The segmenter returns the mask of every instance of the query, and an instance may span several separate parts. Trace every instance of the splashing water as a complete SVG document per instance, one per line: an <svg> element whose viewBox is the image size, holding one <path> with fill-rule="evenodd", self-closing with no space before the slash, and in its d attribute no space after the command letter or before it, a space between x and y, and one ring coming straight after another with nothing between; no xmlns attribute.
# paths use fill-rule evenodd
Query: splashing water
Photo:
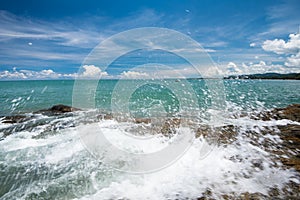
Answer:
<svg viewBox="0 0 300 200"><path fill-rule="evenodd" d="M114 119L98 120L99 113L108 112L109 104L107 100L107 95L99 96L97 103L99 110L90 110L51 116L32 112L40 109L47 108L57 103L57 99L66 104L71 101L71 94L67 92L73 81L65 81L63 86L58 87L58 83L54 81L46 81L41 84L37 84L33 81L28 83L33 85L29 91L21 90L13 94L8 92L17 88L19 83L15 82L9 86L1 82L1 87L5 89L2 98L9 101L4 101L2 115L8 115L12 113L20 113L30 118L26 121L13 124L0 123L1 138L0 143L0 199L187 199L195 199L205 196L218 199L229 195L238 196L244 193L259 193L268 197L274 188L278 190L280 195L285 195L283 188L291 182L299 185L299 175L292 169L288 169L273 155L271 150L283 142L276 134L276 125L297 124L288 120L277 120L265 121L252 119L251 114L300 102L298 81L239 81L235 80L224 82L227 91L225 116L227 117L226 124L237 128L234 139L218 143L207 156L203 157L203 147L213 145L203 135L194 139L193 143L183 155L171 165L153 173L139 175L126 173L115 170L108 165L94 158L85 148L81 141L75 129L83 127L87 130L94 128L95 123L116 142L133 151L151 152L164 147L171 140L162 134L153 135L145 133L151 139L144 143L134 143L121 137L113 137L123 133L146 129L151 123L138 124L132 121L125 121ZM191 80L197 93L199 104L206 105L210 102L204 96L207 91L200 80ZM176 110L177 100L169 93L161 101L167 102L169 111ZM139 96L144 95L141 91L137 91L131 100L132 109L142 107ZM196 129L192 126L180 127L182 131L196 134ZM148 103L155 102L157 98L151 98L151 89L149 85L148 92ZM60 98L51 96L52 93L65 93ZM111 86L115 84L111 79L104 83ZM117 163L121 165L130 158L124 158ZM145 115L146 111L138 114ZM35 102L44 102L40 104Z"/></svg>

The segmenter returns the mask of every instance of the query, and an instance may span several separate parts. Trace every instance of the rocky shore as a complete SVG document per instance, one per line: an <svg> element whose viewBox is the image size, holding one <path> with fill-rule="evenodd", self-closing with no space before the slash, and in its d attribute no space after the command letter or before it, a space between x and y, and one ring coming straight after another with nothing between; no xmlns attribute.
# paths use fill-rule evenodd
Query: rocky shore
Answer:
<svg viewBox="0 0 300 200"><path fill-rule="evenodd" d="M290 153L288 154L294 159L281 159L288 166L295 167L300 173L300 108L300 104L293 104L283 108L276 108L272 110L250 115L250 118L254 120L270 121L275 120L290 120L286 125L279 125L275 127L266 126L263 131L261 129L262 134L271 134L278 135L282 140L282 148L289 150L284 152L294 152L294 154ZM196 138L201 136L209 138L213 134L218 136L219 143L227 144L235 140L235 137L239 131L240 127L232 125L228 125L220 127L214 128L204 125L200 126L191 121L187 122L177 117L172 118L164 118L164 122L160 123L159 126L154 126L158 124L150 118L135 118L129 121L142 126L152 124L152 129L156 132L160 132L164 135L167 136L173 133L181 124L186 123L195 130ZM9 124L20 124L34 119L36 114L41 114L49 116L60 117L70 113L71 114L75 111L81 111L81 109L66 105L58 104L46 109L39 110L34 112L33 115L16 115L4 116L0 119L0 123ZM96 121L118 119L110 113L102 113L96 115ZM123 117L121 121L124 121Z"/></svg>
<svg viewBox="0 0 300 200"><path fill-rule="evenodd" d="M67 113L75 111L79 111L82 109L75 108L70 106L59 104L51 107L51 108L39 110L34 112L34 114L54 115L58 115L60 114ZM1 118L1 123L9 123L7 124L19 123L27 121L31 119L32 117L33 116L19 115L12 115L10 116L3 116L2 120Z"/></svg>
<svg viewBox="0 0 300 200"><path fill-rule="evenodd" d="M248 119L253 120L258 122L257 130L249 129L233 124L213 128L208 126L198 125L192 122L191 125L195 132L196 138L210 138L214 135L218 135L218 145L229 145L237 140L238 135L241 134L245 137L251 138L251 144L263 147L265 151L269 153L274 162L274 166L297 171L299 181L300 179L300 104L294 104L283 108L277 108L263 112L250 114ZM30 115L18 115L4 116L0 118L0 123L10 125L10 126L0 129L0 134L2 131L2 139L9 135L19 131L25 130L30 131L36 129L42 125L49 125L48 132L54 132L69 127L75 126L72 120L72 114L76 111L80 111L80 109L64 105L55 105L48 109L40 110L35 112ZM171 137L178 127L182 124L190 123L178 117L165 119L159 126L155 126L153 119L147 118L139 118L131 119L130 122L137 124L131 131L132 133L141 134L148 128L153 132L159 132L166 136ZM223 196L224 199L262 199L279 198L280 194L277 188L271 188L268 196L258 193L244 193L237 196L234 194L228 194ZM300 199L300 185L290 181L283 189L284 194L281 193L281 197L289 199ZM116 119L116 117L109 113L98 113L94 120L86 120L85 124L97 121ZM212 191L209 190L198 199L210 199ZM261 138L268 135L274 138L278 138L279 142L275 142L271 139L265 139L261 142ZM261 160L251 164L258 169L263 167ZM271 125L273 120L284 120L283 125ZM71 117L67 122L56 120L51 121L52 118L58 119L66 117ZM46 115L48 118L37 119L37 115ZM35 137L42 137L44 132Z"/></svg>

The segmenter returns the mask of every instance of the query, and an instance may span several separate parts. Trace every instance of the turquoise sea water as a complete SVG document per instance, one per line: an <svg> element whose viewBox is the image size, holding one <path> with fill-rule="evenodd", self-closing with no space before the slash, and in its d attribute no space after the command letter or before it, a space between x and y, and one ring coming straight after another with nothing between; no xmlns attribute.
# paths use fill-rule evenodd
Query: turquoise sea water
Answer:
<svg viewBox="0 0 300 200"><path fill-rule="evenodd" d="M74 80L38 80L36 81L0 81L0 115L8 115L14 113L18 113L31 112L48 108L56 104L61 104L72 105L72 99ZM224 80L226 101L232 102L241 107L246 109L250 108L263 107L267 109L275 107L283 107L293 103L300 103L300 81L294 80ZM138 109L161 100L163 104L170 107L169 110L178 108L178 101L170 89L165 87L161 89L159 85L145 84L134 92L131 97L130 102L132 109ZM98 109L111 110L111 95L118 80L101 80L98 84L97 91L95 95L95 104ZM210 97L204 80L191 79L193 80L188 80L197 96L200 107L205 107L209 102ZM133 84L134 80L123 80L122 84L126 89L126 84ZM175 80L167 80L172 84Z"/></svg>

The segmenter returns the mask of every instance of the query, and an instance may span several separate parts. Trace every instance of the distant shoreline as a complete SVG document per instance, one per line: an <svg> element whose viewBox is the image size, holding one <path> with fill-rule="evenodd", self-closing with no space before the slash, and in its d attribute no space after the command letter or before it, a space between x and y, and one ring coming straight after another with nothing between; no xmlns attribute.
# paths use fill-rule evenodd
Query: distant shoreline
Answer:
<svg viewBox="0 0 300 200"><path fill-rule="evenodd" d="M223 78L226 79L258 79L275 80L300 80L300 73L291 73L287 74L271 73L267 73L263 74L259 74L241 75L233 75L225 77Z"/></svg>
<svg viewBox="0 0 300 200"><path fill-rule="evenodd" d="M201 79L205 80L214 79L223 79L227 80L236 79L248 79L277 80L300 80L300 73L278 74L280 73L263 73L265 74L261 74L235 75L231 75L223 77L216 78L210 77L212 78L185 78L188 80L196 80ZM114 78L110 79L4 79L0 80L0 82L19 81L73 81L78 80L82 81L86 80L90 81L95 80L112 80L117 81L121 79L113 79ZM167 78L164 80L185 80L182 78ZM122 79L123 80L141 80L139 79Z"/></svg>

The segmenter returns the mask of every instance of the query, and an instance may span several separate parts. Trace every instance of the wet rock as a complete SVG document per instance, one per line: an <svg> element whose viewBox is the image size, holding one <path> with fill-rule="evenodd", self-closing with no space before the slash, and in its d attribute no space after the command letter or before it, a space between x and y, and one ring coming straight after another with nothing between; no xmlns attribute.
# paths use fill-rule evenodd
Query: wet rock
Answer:
<svg viewBox="0 0 300 200"><path fill-rule="evenodd" d="M252 160L251 162L253 166L254 167L259 169L262 170L264 169L263 165L263 161L259 159L255 159L257 160Z"/></svg>
<svg viewBox="0 0 300 200"><path fill-rule="evenodd" d="M237 139L234 137L236 136L238 132L238 128L240 128L233 125L228 125L217 129L220 132L219 139L224 142L225 141L231 142Z"/></svg>
<svg viewBox="0 0 300 200"><path fill-rule="evenodd" d="M14 123L18 123L26 121L28 118L26 116L22 115L14 115L12 116L8 116L4 117L1 121L3 123L9 123L13 124Z"/></svg>
<svg viewBox="0 0 300 200"><path fill-rule="evenodd" d="M151 119L149 118L136 118L134 119L135 123L140 124L142 123L147 124L151 123Z"/></svg>
<svg viewBox="0 0 300 200"><path fill-rule="evenodd" d="M296 157L286 158L281 158L282 163L287 166L292 167L299 172L300 172L300 158L295 156Z"/></svg>
<svg viewBox="0 0 300 200"><path fill-rule="evenodd" d="M278 116L283 119L288 119L294 121L300 122L300 104L293 104L283 109L279 109L278 112Z"/></svg>
<svg viewBox="0 0 300 200"><path fill-rule="evenodd" d="M296 183L293 181L289 181L284 187L282 190L283 191L283 195L285 198L283 199L299 200L300 198L300 184Z"/></svg>
<svg viewBox="0 0 300 200"><path fill-rule="evenodd" d="M103 119L106 120L112 120L113 119L113 115L111 114L105 114Z"/></svg>
<svg viewBox="0 0 300 200"><path fill-rule="evenodd" d="M292 168L300 172L300 124L291 123L286 125L280 125L272 127L267 126L262 129L259 127L257 127L258 131L252 130L244 130L243 134L244 136L252 139L252 145L263 145L264 149L273 155L276 163L281 162L284 168ZM236 136L239 131L239 127L232 125L228 125L220 127L211 127L203 125L196 130L196 137L212 138L217 135L219 144L227 145L236 140ZM278 108L271 111L258 114L255 119L262 120L269 120L274 119L278 120L283 119L287 119L293 121L299 122L300 118L300 104L294 104L283 108ZM251 164L255 167L259 169L263 169L262 161L256 160ZM261 138L265 135L271 135L276 138L277 136L280 142L275 142L267 137L265 138Z"/></svg>
<svg viewBox="0 0 300 200"><path fill-rule="evenodd" d="M37 111L36 113L53 114L58 114L71 112L76 111L82 110L81 109L61 104L57 104L59 105L55 105L48 109L42 110Z"/></svg>
<svg viewBox="0 0 300 200"><path fill-rule="evenodd" d="M270 198L263 194L258 192L256 193L245 192L240 194L239 195L232 192L232 193L227 194L223 194L220 199L229 200L233 199L238 200L255 200L270 199ZM211 197L213 193L214 192L212 192L208 194L206 192L202 194L202 197L198 197L197 200L209 200L216 199Z"/></svg>
<svg viewBox="0 0 300 200"><path fill-rule="evenodd" d="M271 188L268 193L269 196L272 197L278 197L280 194L280 192L278 188L274 187L275 188Z"/></svg>
<svg viewBox="0 0 300 200"><path fill-rule="evenodd" d="M207 138L212 132L213 131L212 128L207 125L203 125L201 126L198 128L197 128L195 137L197 138L203 136L205 138Z"/></svg>
<svg viewBox="0 0 300 200"><path fill-rule="evenodd" d="M113 119L113 115L110 113L103 113L99 115L97 115L97 119L100 120L112 120Z"/></svg>
<svg viewBox="0 0 300 200"><path fill-rule="evenodd" d="M212 128L212 127L205 125L203 125L196 129L196 138L203 136L204 138L218 140L219 142L226 143L226 144L229 143L233 142L236 138L234 137L237 135L238 131L238 127L231 125L227 125L225 126Z"/></svg>
<svg viewBox="0 0 300 200"><path fill-rule="evenodd" d="M169 135L174 133L176 130L177 127L178 129L181 123L181 119L179 118L169 118L171 119L167 119L164 123L161 129L161 133L164 135L170 136Z"/></svg>
<svg viewBox="0 0 300 200"><path fill-rule="evenodd" d="M246 193L242 193L239 198L236 199L251 200L257 200L266 199L266 195L264 195L260 193L254 193L244 192Z"/></svg>
<svg viewBox="0 0 300 200"><path fill-rule="evenodd" d="M276 159L281 161L285 168L292 168L300 172L300 125L293 123L288 123L290 124L274 126L277 128L277 131L269 129L263 130L264 134L268 134L275 135L279 136L282 141L277 144L271 141L264 144L265 150L267 150L278 158ZM270 111L261 113L258 115L251 117L254 119L266 121L274 119L277 120L287 119L296 122L300 122L300 104L293 104L283 108L276 108Z"/></svg>
<svg viewBox="0 0 300 200"><path fill-rule="evenodd" d="M281 157L280 159L283 164L289 167L295 168L299 173L300 171L300 125L290 124L283 126L277 126L280 131L279 137L283 140L281 149L280 150L284 152L285 157Z"/></svg>
<svg viewBox="0 0 300 200"><path fill-rule="evenodd" d="M253 116L251 117L254 119L262 120L264 121L268 121L272 119L278 120L285 119L291 120L293 121L300 122L300 104L293 104L288 106L285 108L276 108L270 111L261 113L259 115Z"/></svg>
<svg viewBox="0 0 300 200"><path fill-rule="evenodd" d="M25 116L25 119L22 115L22 119L21 117L20 120L14 123L10 126L1 128L0 131L1 132L3 133L3 137L5 137L12 134L17 133L24 131L29 131L27 132L36 131L34 130L39 128L37 127L47 124L51 123L50 122L44 119L37 119L33 116ZM7 116L9 117L4 117L6 118L10 118L13 116ZM6 123L8 123L7 121Z"/></svg>
<svg viewBox="0 0 300 200"><path fill-rule="evenodd" d="M63 113L68 112L79 111L80 109L65 105L59 104L60 105L55 105L53 106L49 109L47 110L54 112L59 112Z"/></svg>

